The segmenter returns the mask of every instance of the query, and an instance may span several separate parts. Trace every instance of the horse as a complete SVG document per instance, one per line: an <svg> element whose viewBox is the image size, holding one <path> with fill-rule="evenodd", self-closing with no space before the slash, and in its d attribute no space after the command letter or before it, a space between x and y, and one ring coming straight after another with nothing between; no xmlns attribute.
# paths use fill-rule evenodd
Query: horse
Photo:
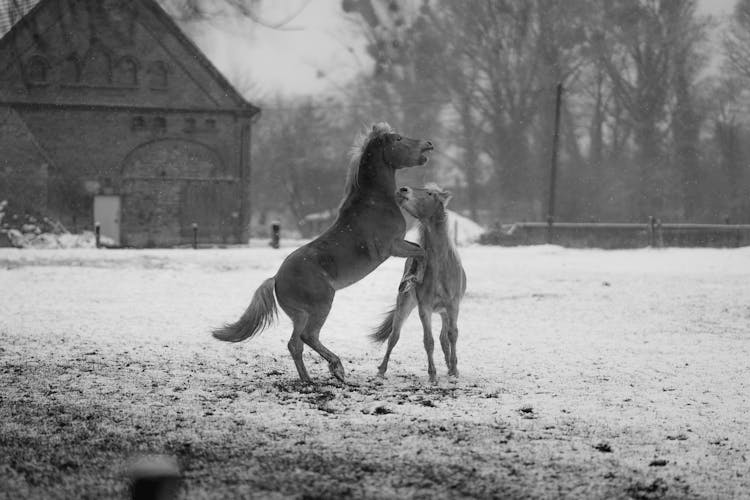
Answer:
<svg viewBox="0 0 750 500"><path fill-rule="evenodd" d="M402 325L414 308L418 305L419 315L423 328L425 350L427 354L429 379L433 383L437 381L433 355L434 343L431 324L433 312L440 313L442 322L440 341L450 376L458 377L456 346L458 335L457 321L460 303L466 289L466 275L459 256L448 232L446 206L452 194L434 185L428 185L424 189L404 187L400 188L397 194L399 205L419 221L418 240L426 255L422 260L407 259L395 306L387 315L383 322L370 336L373 341L382 343L388 340L387 350L378 370L379 377L385 377L389 359L392 351L399 339Z"/></svg>
<svg viewBox="0 0 750 500"><path fill-rule="evenodd" d="M336 379L345 382L345 372L339 357L319 342L319 334L331 308L335 292L360 280L373 271L389 257L419 258L425 256L421 247L404 239L406 224L396 200L395 174L398 169L423 165L428 162L428 152L434 149L431 141L408 138L397 133L386 123L377 123L368 133L360 135L353 148L347 178L345 194L339 207L338 216L330 227L318 237L288 255L274 276L265 280L255 292L250 304L238 321L213 331L213 336L221 341L238 342L252 337L273 323L277 316L277 303L293 322L293 330L287 346L302 382L312 383L302 359L304 343L327 361L331 372Z"/></svg>

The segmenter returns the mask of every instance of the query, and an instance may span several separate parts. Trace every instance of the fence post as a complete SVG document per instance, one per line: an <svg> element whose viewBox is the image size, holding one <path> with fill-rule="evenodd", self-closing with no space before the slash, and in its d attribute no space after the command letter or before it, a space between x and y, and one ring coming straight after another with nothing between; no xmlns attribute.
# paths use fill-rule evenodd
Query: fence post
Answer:
<svg viewBox="0 0 750 500"><path fill-rule="evenodd" d="M655 245L655 220L654 216L649 216L648 229L648 245L653 248Z"/></svg>
<svg viewBox="0 0 750 500"><path fill-rule="evenodd" d="M99 222L95 222L95 242L96 248L100 248L101 246L101 226Z"/></svg>
<svg viewBox="0 0 750 500"><path fill-rule="evenodd" d="M198 224L194 222L192 224L192 245L193 249L197 249L198 243L197 232L198 234Z"/></svg>
<svg viewBox="0 0 750 500"><path fill-rule="evenodd" d="M278 221L273 221L271 224L271 240L268 244L273 248L278 249L280 246L280 233L281 223Z"/></svg>
<svg viewBox="0 0 750 500"><path fill-rule="evenodd" d="M555 202L556 186L557 168L560 120L560 112L563 89L562 83L558 83L556 87L556 94L553 138L551 156L549 186L547 212L549 229L548 234L548 243L551 243L550 239L551 235L551 220L555 215Z"/></svg>

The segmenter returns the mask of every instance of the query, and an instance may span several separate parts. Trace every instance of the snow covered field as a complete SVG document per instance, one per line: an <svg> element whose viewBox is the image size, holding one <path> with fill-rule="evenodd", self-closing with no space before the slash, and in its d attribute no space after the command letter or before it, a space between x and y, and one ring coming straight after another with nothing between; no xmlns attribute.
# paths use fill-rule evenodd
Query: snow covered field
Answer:
<svg viewBox="0 0 750 500"><path fill-rule="evenodd" d="M338 293L320 340L343 359L352 387L335 384L318 355L305 351L305 361L317 387L300 386L286 346L291 330L287 317L249 343L223 344L209 337L210 328L239 317L260 281L272 275L290 249L251 248L215 250L0 250L0 491L10 498L107 498L124 496L127 461L142 453L174 454L183 470L182 498L254 498L319 497L386 498L544 497L555 498L741 498L750 493L750 249L571 250L554 247L503 248L474 246L460 249L469 281L459 320L459 380L448 380L438 343L438 386L428 384L420 323L415 312L407 322L384 381L375 378L384 347L371 344L366 336L393 303L404 260L392 258L365 280Z"/></svg>

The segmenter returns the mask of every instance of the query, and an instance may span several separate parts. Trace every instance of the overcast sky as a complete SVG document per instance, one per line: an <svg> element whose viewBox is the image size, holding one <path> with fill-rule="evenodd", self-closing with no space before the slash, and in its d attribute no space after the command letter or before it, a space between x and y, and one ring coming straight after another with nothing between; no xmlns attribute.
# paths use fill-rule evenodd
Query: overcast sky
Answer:
<svg viewBox="0 0 750 500"><path fill-rule="evenodd" d="M251 24L247 21L215 21L209 24L189 28L199 45L248 99L269 103L277 93L288 95L317 95L335 90L336 86L343 86L356 71L369 68L369 61L363 51L365 42L352 19L343 13L340 0L287 0L264 3L263 15L265 21L272 23L304 7L296 18L281 31ZM699 0L699 13L715 15L719 20L729 15L736 0Z"/></svg>

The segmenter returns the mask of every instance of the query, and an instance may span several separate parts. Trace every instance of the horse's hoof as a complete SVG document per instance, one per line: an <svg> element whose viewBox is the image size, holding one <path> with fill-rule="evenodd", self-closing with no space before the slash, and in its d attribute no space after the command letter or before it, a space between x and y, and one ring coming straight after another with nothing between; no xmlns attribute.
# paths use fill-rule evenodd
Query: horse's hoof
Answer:
<svg viewBox="0 0 750 500"><path fill-rule="evenodd" d="M338 367L334 368L331 368L331 372L334 377L338 380L343 383L346 383L345 376L343 369L344 368Z"/></svg>
<svg viewBox="0 0 750 500"><path fill-rule="evenodd" d="M386 377L386 372L384 371L379 371L377 375L378 378L381 379L385 379Z"/></svg>
<svg viewBox="0 0 750 500"><path fill-rule="evenodd" d="M343 366L339 360L335 360L335 361L329 364L329 369L332 375L341 382L345 382L345 374Z"/></svg>

